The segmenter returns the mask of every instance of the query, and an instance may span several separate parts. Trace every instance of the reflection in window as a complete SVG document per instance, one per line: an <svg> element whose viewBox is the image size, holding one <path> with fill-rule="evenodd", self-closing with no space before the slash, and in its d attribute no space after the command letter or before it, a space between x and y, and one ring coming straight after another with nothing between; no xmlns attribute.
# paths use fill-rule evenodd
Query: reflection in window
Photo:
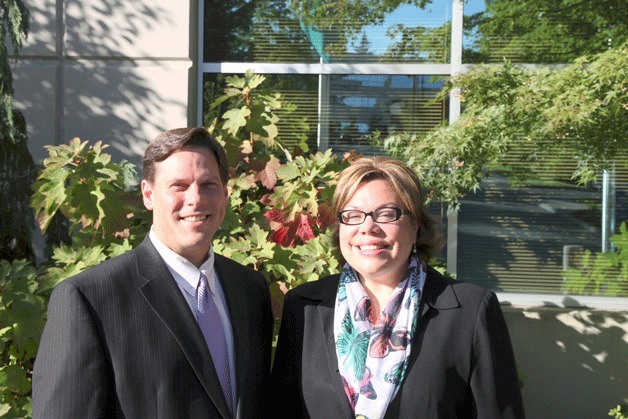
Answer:
<svg viewBox="0 0 628 419"><path fill-rule="evenodd" d="M340 2L320 2L318 8L311 7L311 3L298 0L288 1L237 1L229 0L225 2L205 2L204 17L204 62L231 62L312 63L323 62L328 63L411 62L422 63L426 62L443 63L449 60L451 31L451 0L435 0L426 4L423 9L409 1L398 0L389 2L367 1L360 3L361 8L351 8Z"/></svg>
<svg viewBox="0 0 628 419"><path fill-rule="evenodd" d="M304 134L311 149L330 148L339 153L354 150L367 154L376 153L377 149L372 146L371 133L378 132L387 135L395 131L415 133L424 132L442 123L445 117L446 103L429 103L444 84L443 79L425 76L387 75L322 75L328 88L321 92L320 115L319 110L318 75L265 75L264 90L282 93L283 104L291 103L297 107L295 113L289 114L279 111L279 140L286 145L296 144ZM210 125L213 119L221 116L228 108L228 102L210 112L209 106L222 92L225 86L224 81L228 75L205 75L205 124ZM293 120L304 117L309 128L304 132L294 129ZM319 123L322 127L319 138L317 130Z"/></svg>
<svg viewBox="0 0 628 419"><path fill-rule="evenodd" d="M501 63L505 59L517 63L546 64L569 63L579 56L597 53L621 46L628 36L625 21L628 10L626 2L611 0L579 1L553 0L527 0L523 1L495 0L488 2L481 0L469 0L465 5L463 63Z"/></svg>
<svg viewBox="0 0 628 419"><path fill-rule="evenodd" d="M354 150L367 154L371 154L377 151L372 145L370 140L372 132L379 132L386 136L396 131L415 133L424 132L442 123L445 116L445 103L428 104L443 85L443 81L426 76L388 75L331 75L329 81L329 88L327 110L323 113L328 115L328 146L338 152Z"/></svg>

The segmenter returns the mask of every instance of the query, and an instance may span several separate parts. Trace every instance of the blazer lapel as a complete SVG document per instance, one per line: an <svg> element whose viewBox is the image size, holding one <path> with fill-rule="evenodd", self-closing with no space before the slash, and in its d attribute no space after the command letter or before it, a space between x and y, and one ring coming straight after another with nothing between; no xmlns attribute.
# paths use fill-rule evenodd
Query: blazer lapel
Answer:
<svg viewBox="0 0 628 419"><path fill-rule="evenodd" d="M196 376L219 411L226 417L230 415L210 354L201 331L182 293L160 255L147 237L137 249L138 251L137 270L145 282L139 289L151 307L163 322L178 343L189 362Z"/></svg>
<svg viewBox="0 0 628 419"><path fill-rule="evenodd" d="M320 294L320 302L317 306L317 310L321 324L322 336L315 336L311 338L315 341L324 342L325 351L327 356L327 362L329 378L334 384L336 388L335 392L338 396L340 405L344 413L343 417L352 417L353 413L350 403L346 396L342 380L339 375L339 371L336 346L334 334L334 316L339 274L338 279L329 283L334 286L326 287Z"/></svg>
<svg viewBox="0 0 628 419"><path fill-rule="evenodd" d="M412 347L408 362L408 371L412 368L421 351L423 339L430 321L428 314L430 310L443 310L454 309L460 307L459 302L450 281L432 268L428 267L427 275L420 304L420 313L417 327L412 342ZM399 392L396 398L400 396Z"/></svg>
<svg viewBox="0 0 628 419"><path fill-rule="evenodd" d="M447 279L435 270L428 267L426 279L424 286L422 300L422 305L421 318L425 317L427 311L430 307L439 310L446 310L460 307L460 304L453 288L451 285L451 280Z"/></svg>

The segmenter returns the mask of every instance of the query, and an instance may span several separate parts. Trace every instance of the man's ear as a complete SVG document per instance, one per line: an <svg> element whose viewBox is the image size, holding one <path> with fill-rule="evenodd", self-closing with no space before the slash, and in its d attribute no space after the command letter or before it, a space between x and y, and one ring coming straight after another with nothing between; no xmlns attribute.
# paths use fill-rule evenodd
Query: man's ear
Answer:
<svg viewBox="0 0 628 419"><path fill-rule="evenodd" d="M145 179L144 178L141 182L141 188L143 201L144 205L148 210L152 210L153 208L153 201L152 199L153 191L151 183Z"/></svg>

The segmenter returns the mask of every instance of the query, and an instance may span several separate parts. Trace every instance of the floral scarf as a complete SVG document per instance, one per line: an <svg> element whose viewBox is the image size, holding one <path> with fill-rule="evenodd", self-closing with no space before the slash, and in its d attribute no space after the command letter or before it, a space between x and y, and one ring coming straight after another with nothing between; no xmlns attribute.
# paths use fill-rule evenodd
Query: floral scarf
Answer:
<svg viewBox="0 0 628 419"><path fill-rule="evenodd" d="M373 313L371 309L371 301L359 280L356 272L347 264L343 267L336 299L334 322L334 330L339 368L343 381L345 392L357 417L371 419L383 417L390 402L396 394L404 378L411 347L412 338L417 325L419 304L425 279L425 266L414 255L410 260L406 278L398 284L386 306L381 313Z"/></svg>

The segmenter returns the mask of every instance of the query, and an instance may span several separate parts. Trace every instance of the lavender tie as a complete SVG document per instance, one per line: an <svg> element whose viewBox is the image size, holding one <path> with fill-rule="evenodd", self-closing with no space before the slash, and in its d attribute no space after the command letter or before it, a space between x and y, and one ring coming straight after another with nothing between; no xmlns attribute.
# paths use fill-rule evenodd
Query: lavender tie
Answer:
<svg viewBox="0 0 628 419"><path fill-rule="evenodd" d="M235 396L230 377L229 360L226 340L224 329L218 309L212 297L207 278L202 272L201 274L197 302L198 316L197 320L211 354L213 362L230 410L233 414Z"/></svg>

